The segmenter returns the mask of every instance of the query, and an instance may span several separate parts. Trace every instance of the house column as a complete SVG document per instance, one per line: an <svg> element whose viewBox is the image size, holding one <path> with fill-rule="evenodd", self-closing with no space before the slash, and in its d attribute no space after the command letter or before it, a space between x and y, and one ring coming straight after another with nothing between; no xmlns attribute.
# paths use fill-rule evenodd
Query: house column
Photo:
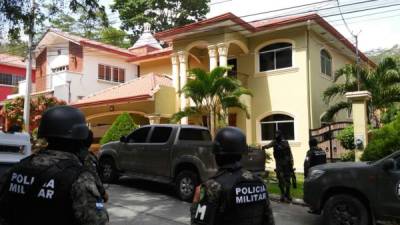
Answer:
<svg viewBox="0 0 400 225"><path fill-rule="evenodd" d="M186 85L187 81L187 66L188 56L187 52L183 51L179 51L181 52L178 52L179 62L179 66L180 86L180 91ZM186 97L185 94L181 93L180 98L180 110L182 111L188 106L188 102ZM182 119L181 120L181 124L188 124L188 118L186 117Z"/></svg>
<svg viewBox="0 0 400 225"><path fill-rule="evenodd" d="M221 43L217 45L218 49L219 61L219 66L223 67L227 67L228 63L227 65L227 57L228 49L228 45L225 44L225 43Z"/></svg>
<svg viewBox="0 0 400 225"><path fill-rule="evenodd" d="M162 118L158 115L154 115L156 114L152 115L146 115L146 116L149 120L149 124L152 125L156 124L160 124L160 119Z"/></svg>
<svg viewBox="0 0 400 225"><path fill-rule="evenodd" d="M371 97L371 93L367 91L358 91L354 92L348 92L345 94L346 98L352 101L352 111L354 131L354 139L356 148L355 153L355 160L360 162L360 158L364 150L368 143L368 121L367 104Z"/></svg>
<svg viewBox="0 0 400 225"><path fill-rule="evenodd" d="M218 66L217 49L215 45L210 45L209 47L208 45L209 59L209 65L210 71L217 67Z"/></svg>
<svg viewBox="0 0 400 225"><path fill-rule="evenodd" d="M173 86L175 89L176 98L175 99L175 107L176 105L175 111L178 112L180 108L180 103L179 96L178 92L180 91L179 76L179 60L178 55L177 53L173 53L171 56L172 70L172 74Z"/></svg>

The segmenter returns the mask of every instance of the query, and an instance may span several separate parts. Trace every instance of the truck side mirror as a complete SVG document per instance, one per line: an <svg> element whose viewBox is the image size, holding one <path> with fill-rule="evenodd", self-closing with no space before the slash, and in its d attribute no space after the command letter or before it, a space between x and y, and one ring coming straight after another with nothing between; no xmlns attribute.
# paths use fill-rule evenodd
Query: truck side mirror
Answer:
<svg viewBox="0 0 400 225"><path fill-rule="evenodd" d="M386 159L383 163L383 170L387 171L391 170L395 168L395 163L394 159Z"/></svg>
<svg viewBox="0 0 400 225"><path fill-rule="evenodd" d="M125 143L127 143L128 142L127 137L123 136L120 138L120 142Z"/></svg>

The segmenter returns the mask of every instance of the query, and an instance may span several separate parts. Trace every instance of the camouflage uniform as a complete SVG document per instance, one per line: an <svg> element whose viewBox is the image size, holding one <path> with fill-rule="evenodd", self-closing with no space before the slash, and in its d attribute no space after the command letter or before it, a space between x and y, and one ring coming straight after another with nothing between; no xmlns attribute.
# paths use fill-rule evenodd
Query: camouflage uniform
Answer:
<svg viewBox="0 0 400 225"><path fill-rule="evenodd" d="M240 164L236 164L232 166L225 166L219 170L219 171L215 176L208 180L197 188L193 203L190 209L191 215L191 225L198 225L202 224L219 225L244 224L248 225L252 224L257 225L275 225L272 211L267 192L266 194L266 198L261 208L251 208L255 204L246 205L248 206L237 211L232 210L238 208L230 206L229 199L230 194L228 190L230 185L224 185L220 180L229 180L234 183L237 178L243 182L251 182L256 181L265 185L260 178L256 177L250 172L241 168ZM195 219L199 204L207 204L216 206L216 212L212 223L198 223ZM236 215L241 213L245 214L245 218L241 217L237 218ZM259 221L254 217L261 217Z"/></svg>
<svg viewBox="0 0 400 225"><path fill-rule="evenodd" d="M95 154L90 151L86 149L81 153L82 155L80 157L83 163L83 166L89 171L90 171L95 179L95 182L100 194L105 202L107 202L108 198L103 184L99 176L99 169L98 160Z"/></svg>
<svg viewBox="0 0 400 225"><path fill-rule="evenodd" d="M69 195L72 200L72 209L74 217L73 219L77 224L86 225L99 225L108 224L108 213L101 203L99 203L99 199L101 199L101 195L97 186L96 185L96 180L92 173L86 170L83 170L72 184ZM58 163L63 160L69 160L82 165L77 156L72 153L60 151L46 150L42 150L33 156L31 161L32 167L36 167L51 166ZM8 203L3 203L2 200L6 199L5 197L8 193L7 181L11 173L12 169L7 175L2 177L2 182L0 182L0 207ZM0 210L0 217L7 218L7 212L13 210L5 208L5 209Z"/></svg>
<svg viewBox="0 0 400 225"><path fill-rule="evenodd" d="M291 178L294 172L293 165L293 158L291 150L288 141L284 140L273 140L272 142L262 148L264 149L273 147L273 154L275 159L276 167L276 173L278 180L281 193L281 201L283 197L289 198L287 199L291 201L290 190L291 182Z"/></svg>

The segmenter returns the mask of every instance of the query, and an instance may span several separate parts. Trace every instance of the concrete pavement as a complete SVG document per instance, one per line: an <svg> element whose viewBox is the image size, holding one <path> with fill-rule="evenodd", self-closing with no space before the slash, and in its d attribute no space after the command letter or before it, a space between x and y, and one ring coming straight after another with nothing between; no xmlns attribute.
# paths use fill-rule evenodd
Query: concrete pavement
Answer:
<svg viewBox="0 0 400 225"><path fill-rule="evenodd" d="M190 223L189 210L190 204L179 200L175 197L173 189L167 185L139 180L129 179L122 179L118 185L110 185L107 189L110 195L110 201L106 204L110 217L110 223L113 225L125 225L129 224L140 225L186 225ZM307 213L307 208L299 206L272 202L272 204L276 225L321 225L319 216L312 215Z"/></svg>

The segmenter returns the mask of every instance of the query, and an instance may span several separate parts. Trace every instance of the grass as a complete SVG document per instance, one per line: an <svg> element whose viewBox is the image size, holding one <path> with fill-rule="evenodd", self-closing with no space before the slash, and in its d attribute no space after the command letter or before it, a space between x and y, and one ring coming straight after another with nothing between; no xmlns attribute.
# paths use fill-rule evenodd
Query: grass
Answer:
<svg viewBox="0 0 400 225"><path fill-rule="evenodd" d="M264 182L265 181L267 185L268 191L271 194L275 194L279 195L281 194L279 188L278 183L275 172L269 172L269 176L266 178L264 178ZM301 173L296 173L297 183L297 187L298 188L294 189L292 184L291 189L291 193L292 197L302 199L303 197L303 193L304 175Z"/></svg>

